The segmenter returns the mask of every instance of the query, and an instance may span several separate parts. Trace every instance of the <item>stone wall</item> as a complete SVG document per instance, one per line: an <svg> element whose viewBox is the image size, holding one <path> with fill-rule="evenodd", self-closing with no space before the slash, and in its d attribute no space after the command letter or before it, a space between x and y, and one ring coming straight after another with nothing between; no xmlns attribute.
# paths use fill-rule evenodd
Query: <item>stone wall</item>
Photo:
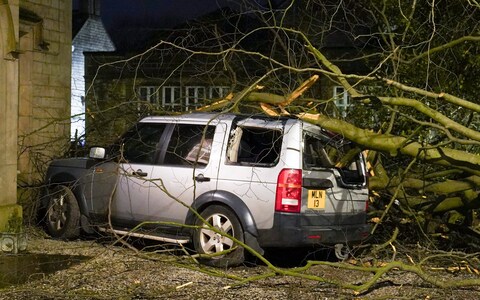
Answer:
<svg viewBox="0 0 480 300"><path fill-rule="evenodd" d="M16 203L16 188L17 182L16 178L17 170L17 126L18 104L18 60L17 43L19 35L18 30L18 13L18 1L0 2L0 175L0 232L19 230L16 228L11 228L12 220L21 215L21 208Z"/></svg>
<svg viewBox="0 0 480 300"><path fill-rule="evenodd" d="M47 162L53 157L63 155L66 151L69 144L70 122L70 90L71 58L71 22L72 4L70 0L21 0L20 5L20 29L19 86L19 118L18 122L19 182L23 184L30 184L40 181Z"/></svg>
<svg viewBox="0 0 480 300"><path fill-rule="evenodd" d="M24 188L41 182L42 173L51 157L63 154L69 142L71 46L71 16L72 4L71 0L2 0L0 4L0 174L0 251L16 252L26 247L22 242L22 219L25 215L25 211L22 200L18 201L18 195L34 195L31 191L17 194L17 186ZM30 196L29 203L35 203L34 198Z"/></svg>

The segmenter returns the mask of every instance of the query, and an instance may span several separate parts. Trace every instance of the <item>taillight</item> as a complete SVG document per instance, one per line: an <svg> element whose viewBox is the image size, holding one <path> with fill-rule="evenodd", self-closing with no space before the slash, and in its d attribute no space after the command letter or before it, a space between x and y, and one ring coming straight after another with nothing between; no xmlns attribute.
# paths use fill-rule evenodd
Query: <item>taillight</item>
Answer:
<svg viewBox="0 0 480 300"><path fill-rule="evenodd" d="M276 195L275 210L281 212L291 212L296 213L300 212L301 207L302 187L302 170L298 169L284 169L279 173L277 184Z"/></svg>

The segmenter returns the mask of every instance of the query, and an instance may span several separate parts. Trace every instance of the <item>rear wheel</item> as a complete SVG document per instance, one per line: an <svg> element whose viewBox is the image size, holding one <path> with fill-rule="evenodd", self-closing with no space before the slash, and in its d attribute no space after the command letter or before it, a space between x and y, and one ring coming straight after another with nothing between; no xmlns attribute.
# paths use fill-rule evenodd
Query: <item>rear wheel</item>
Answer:
<svg viewBox="0 0 480 300"><path fill-rule="evenodd" d="M202 262L208 265L219 267L234 266L241 264L244 260L244 249L240 246L236 245L232 239L223 234L227 234L242 242L244 241L244 233L241 225L236 215L229 209L223 206L213 205L206 208L200 215L206 220L206 225L201 220L197 220L196 225L201 228L196 229L193 238L195 250L201 254L211 255L211 257L202 259ZM232 250L226 254L220 255L215 255L228 250ZM208 225L218 230L218 232L211 229Z"/></svg>
<svg viewBox="0 0 480 300"><path fill-rule="evenodd" d="M64 239L72 239L78 237L80 234L80 212L77 200L71 189L66 186L60 185L48 190L48 204L46 214L46 225L48 232L52 237Z"/></svg>

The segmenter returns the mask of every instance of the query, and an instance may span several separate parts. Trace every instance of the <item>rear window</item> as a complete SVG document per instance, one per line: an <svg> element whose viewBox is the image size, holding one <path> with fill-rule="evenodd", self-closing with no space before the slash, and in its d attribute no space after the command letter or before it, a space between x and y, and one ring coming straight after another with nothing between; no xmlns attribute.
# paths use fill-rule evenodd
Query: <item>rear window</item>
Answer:
<svg viewBox="0 0 480 300"><path fill-rule="evenodd" d="M360 148L357 147L352 143L342 139L336 139L319 136L309 132L305 132L304 135L303 158L303 169L308 170L315 170L329 168L334 168L338 169L344 182L353 184L364 183L365 179L365 174L363 158Z"/></svg>
<svg viewBox="0 0 480 300"><path fill-rule="evenodd" d="M229 163L234 164L256 166L262 166L266 167L275 165L278 163L280 154L282 139L282 131L279 129L266 128L248 127L238 126L232 130L227 151L227 159Z"/></svg>

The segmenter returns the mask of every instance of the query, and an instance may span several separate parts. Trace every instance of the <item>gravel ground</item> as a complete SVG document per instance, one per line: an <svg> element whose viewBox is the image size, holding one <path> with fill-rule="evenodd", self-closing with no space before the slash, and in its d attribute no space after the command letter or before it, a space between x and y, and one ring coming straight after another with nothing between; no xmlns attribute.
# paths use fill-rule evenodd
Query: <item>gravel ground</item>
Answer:
<svg viewBox="0 0 480 300"><path fill-rule="evenodd" d="M414 274L395 270L380 278L370 291L360 294L328 283L279 275L235 286L239 282L231 277L244 278L266 274L270 271L264 265L235 267L225 270L214 269L191 263L187 256L167 254L153 251L139 252L119 245L114 246L109 242L95 240L59 241L50 239L35 230L29 237L28 252L34 254L82 255L89 258L51 274L35 274L25 283L0 289L0 299L247 299L251 300L258 299L480 299L480 286L455 289L438 289L424 282ZM317 265L304 272L324 279L359 284L372 277L372 273L359 272L331 266ZM464 278L480 278L476 273L465 272L449 273L437 271L434 275L439 276L446 280L458 280ZM209 273L217 273L216 277Z"/></svg>

